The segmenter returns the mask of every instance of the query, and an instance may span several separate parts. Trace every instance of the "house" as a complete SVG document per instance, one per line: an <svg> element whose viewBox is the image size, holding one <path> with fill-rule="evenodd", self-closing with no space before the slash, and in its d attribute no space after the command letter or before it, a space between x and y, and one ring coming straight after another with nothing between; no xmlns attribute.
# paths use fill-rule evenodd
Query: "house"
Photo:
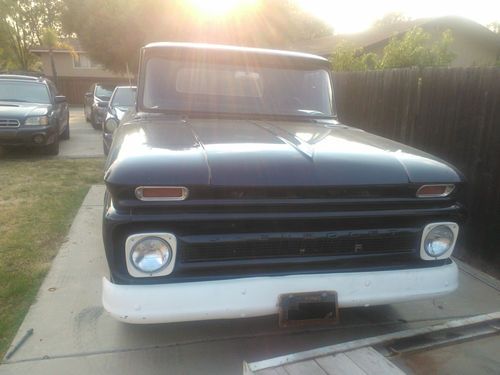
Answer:
<svg viewBox="0 0 500 375"><path fill-rule="evenodd" d="M494 65L500 57L500 36L482 25L471 20L459 17L449 16L445 17L411 20L411 21L392 24L377 28L372 28L366 31L354 34L336 35L300 42L293 45L291 49L317 54L328 57L340 43L347 42L354 46L363 48L364 52L374 52L381 58L384 48L393 36L399 36L415 27L420 27L431 35L430 44L439 39L444 31L451 30L454 39L449 49L457 56L450 65L454 67L466 67L471 66Z"/></svg>
<svg viewBox="0 0 500 375"><path fill-rule="evenodd" d="M73 104L83 104L83 97L93 83L98 82L105 82L121 84L128 83L133 77L114 73L106 69L101 65L92 60L88 53L84 50L76 38L63 41L68 45L72 46L72 50L64 48L57 48L52 50L53 54L55 68L57 75L57 85L60 92L67 97L68 101ZM51 64L49 49L44 46L30 48L30 52L39 56L42 64L42 72L49 77L54 77Z"/></svg>

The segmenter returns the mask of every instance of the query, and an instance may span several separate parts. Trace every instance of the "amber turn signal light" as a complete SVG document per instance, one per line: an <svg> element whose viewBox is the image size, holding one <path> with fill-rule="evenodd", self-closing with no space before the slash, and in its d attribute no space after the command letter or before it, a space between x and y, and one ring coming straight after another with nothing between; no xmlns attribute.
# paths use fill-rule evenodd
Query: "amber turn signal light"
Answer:
<svg viewBox="0 0 500 375"><path fill-rule="evenodd" d="M416 196L421 198L436 197L445 197L451 194L455 190L455 185L451 184L438 184L434 185L424 185L420 187L417 191Z"/></svg>
<svg viewBox="0 0 500 375"><path fill-rule="evenodd" d="M140 186L135 189L135 195L139 200L146 201L174 201L185 200L188 195L188 190L186 187L164 186Z"/></svg>

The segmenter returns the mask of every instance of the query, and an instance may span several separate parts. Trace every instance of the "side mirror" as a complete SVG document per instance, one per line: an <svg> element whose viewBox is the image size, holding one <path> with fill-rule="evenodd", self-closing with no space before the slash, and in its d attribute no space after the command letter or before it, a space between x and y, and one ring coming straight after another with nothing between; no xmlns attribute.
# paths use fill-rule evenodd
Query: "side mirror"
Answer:
<svg viewBox="0 0 500 375"><path fill-rule="evenodd" d="M67 101L66 96L60 95L56 96L55 97L55 103L59 104L61 103L65 103Z"/></svg>
<svg viewBox="0 0 500 375"><path fill-rule="evenodd" d="M108 102L99 102L97 103L98 107L103 108L107 108L108 104Z"/></svg>

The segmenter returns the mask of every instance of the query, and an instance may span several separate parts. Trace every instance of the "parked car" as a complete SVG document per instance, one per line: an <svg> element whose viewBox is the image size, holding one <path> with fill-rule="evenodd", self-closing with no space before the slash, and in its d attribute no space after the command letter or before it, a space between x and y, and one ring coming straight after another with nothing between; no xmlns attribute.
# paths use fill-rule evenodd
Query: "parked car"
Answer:
<svg viewBox="0 0 500 375"><path fill-rule="evenodd" d="M94 83L84 97L84 113L87 122L90 122L94 129L101 129L106 115L106 108L116 85L112 84Z"/></svg>
<svg viewBox="0 0 500 375"><path fill-rule="evenodd" d="M59 140L69 139L70 135L69 120L69 111L65 96L59 95L56 86L47 78L24 75L16 75L0 74L0 146L26 146L43 148L47 154L54 155L59 154Z"/></svg>
<svg viewBox="0 0 500 375"><path fill-rule="evenodd" d="M103 279L103 306L114 318L131 323L157 323L258 316L279 313L281 326L317 319L336 320L339 308L385 304L439 296L452 292L458 286L458 268L451 258L465 213L460 199L465 185L461 173L451 165L424 152L340 123L336 117L329 61L318 56L291 52L224 46L156 42L141 49L136 107L116 129L106 166L103 238L111 279Z"/></svg>
<svg viewBox="0 0 500 375"><path fill-rule="evenodd" d="M109 102L103 128L103 150L105 155L108 155L112 140L113 134L126 113L135 106L137 88L134 86L117 86L113 92Z"/></svg>

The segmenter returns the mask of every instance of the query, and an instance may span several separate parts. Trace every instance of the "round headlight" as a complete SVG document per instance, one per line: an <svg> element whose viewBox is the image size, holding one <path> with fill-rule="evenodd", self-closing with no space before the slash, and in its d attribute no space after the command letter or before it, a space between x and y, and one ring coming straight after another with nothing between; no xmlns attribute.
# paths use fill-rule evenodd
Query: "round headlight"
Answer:
<svg viewBox="0 0 500 375"><path fill-rule="evenodd" d="M432 257L438 257L446 253L450 249L453 244L454 240L454 235L452 231L448 226L442 225L438 225L429 232L426 237L424 243L424 249L427 254Z"/></svg>
<svg viewBox="0 0 500 375"><path fill-rule="evenodd" d="M114 133L114 132L118 126L118 122L116 119L110 118L105 123L105 131L108 133Z"/></svg>
<svg viewBox="0 0 500 375"><path fill-rule="evenodd" d="M163 239L156 237L146 237L138 242L134 245L130 254L131 261L135 268L140 271L146 273L154 273L159 271L168 265L172 257L172 250L169 244Z"/></svg>

